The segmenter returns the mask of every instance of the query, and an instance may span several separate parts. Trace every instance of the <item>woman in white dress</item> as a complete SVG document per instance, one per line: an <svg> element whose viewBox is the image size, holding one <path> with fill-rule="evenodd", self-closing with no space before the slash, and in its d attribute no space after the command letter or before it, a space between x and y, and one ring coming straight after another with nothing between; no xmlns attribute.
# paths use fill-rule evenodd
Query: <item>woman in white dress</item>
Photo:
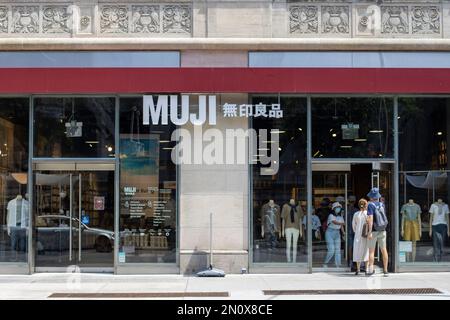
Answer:
<svg viewBox="0 0 450 320"><path fill-rule="evenodd" d="M354 214L352 222L352 227L354 232L353 255L353 261L356 262L356 271L355 275L359 275L361 263L364 261L366 266L369 259L369 250L367 242L367 238L362 236L364 224L366 223L367 219L367 210L368 202L364 199L359 199L358 205L359 211Z"/></svg>

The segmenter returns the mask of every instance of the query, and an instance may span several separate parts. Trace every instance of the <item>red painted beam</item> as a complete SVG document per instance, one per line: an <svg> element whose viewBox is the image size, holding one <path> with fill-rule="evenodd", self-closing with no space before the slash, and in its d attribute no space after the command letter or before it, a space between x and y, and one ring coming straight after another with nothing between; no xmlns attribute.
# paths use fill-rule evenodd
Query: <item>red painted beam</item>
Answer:
<svg viewBox="0 0 450 320"><path fill-rule="evenodd" d="M81 94L100 93L177 93L181 92L192 93L295 93L431 93L439 94L450 93L450 69L378 68L2 68L0 72L0 93L5 94L65 94L77 93Z"/></svg>

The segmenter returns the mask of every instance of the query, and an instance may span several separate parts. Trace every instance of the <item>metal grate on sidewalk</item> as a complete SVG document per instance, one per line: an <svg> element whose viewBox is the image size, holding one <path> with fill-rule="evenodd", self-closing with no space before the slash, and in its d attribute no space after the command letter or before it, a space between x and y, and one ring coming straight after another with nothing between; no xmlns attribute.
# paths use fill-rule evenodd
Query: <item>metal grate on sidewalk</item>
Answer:
<svg viewBox="0 0 450 320"><path fill-rule="evenodd" d="M442 292L434 288L397 288L393 289L337 289L315 290L263 290L264 295L405 295L428 294L442 294Z"/></svg>
<svg viewBox="0 0 450 320"><path fill-rule="evenodd" d="M79 298L77 299L86 298L102 299L105 298L115 298L119 299L124 298L172 298L195 297L229 297L229 292L139 292L135 293L131 292L112 292L110 293L54 293L48 296L48 298Z"/></svg>

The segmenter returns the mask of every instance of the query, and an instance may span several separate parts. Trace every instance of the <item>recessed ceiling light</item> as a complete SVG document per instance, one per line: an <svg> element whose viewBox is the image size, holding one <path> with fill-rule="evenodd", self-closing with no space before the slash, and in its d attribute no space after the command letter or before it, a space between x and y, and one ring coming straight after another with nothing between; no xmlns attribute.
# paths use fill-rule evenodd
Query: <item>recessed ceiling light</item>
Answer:
<svg viewBox="0 0 450 320"><path fill-rule="evenodd" d="M438 134L436 135L440 135L439 136L443 134L444 133L440 131L436 133Z"/></svg>
<svg viewBox="0 0 450 320"><path fill-rule="evenodd" d="M338 134L334 133L333 132L332 137L337 137L337 135Z"/></svg>

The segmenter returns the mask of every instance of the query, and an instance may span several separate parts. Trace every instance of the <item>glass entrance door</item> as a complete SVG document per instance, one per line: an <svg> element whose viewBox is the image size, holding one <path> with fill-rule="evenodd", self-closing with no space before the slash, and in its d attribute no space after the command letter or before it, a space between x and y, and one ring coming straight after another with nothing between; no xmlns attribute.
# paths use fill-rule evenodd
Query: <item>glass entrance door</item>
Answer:
<svg viewBox="0 0 450 320"><path fill-rule="evenodd" d="M56 267L65 268L72 266L103 268L113 268L114 236L114 171L57 171L41 170L34 173L34 236L35 268L52 268Z"/></svg>
<svg viewBox="0 0 450 320"><path fill-rule="evenodd" d="M311 223L312 235L312 256L313 268L319 268L336 269L347 268L348 250L347 250L345 233L347 222L348 192L351 188L350 172L328 171L313 171L313 201L314 209L312 213Z"/></svg>

